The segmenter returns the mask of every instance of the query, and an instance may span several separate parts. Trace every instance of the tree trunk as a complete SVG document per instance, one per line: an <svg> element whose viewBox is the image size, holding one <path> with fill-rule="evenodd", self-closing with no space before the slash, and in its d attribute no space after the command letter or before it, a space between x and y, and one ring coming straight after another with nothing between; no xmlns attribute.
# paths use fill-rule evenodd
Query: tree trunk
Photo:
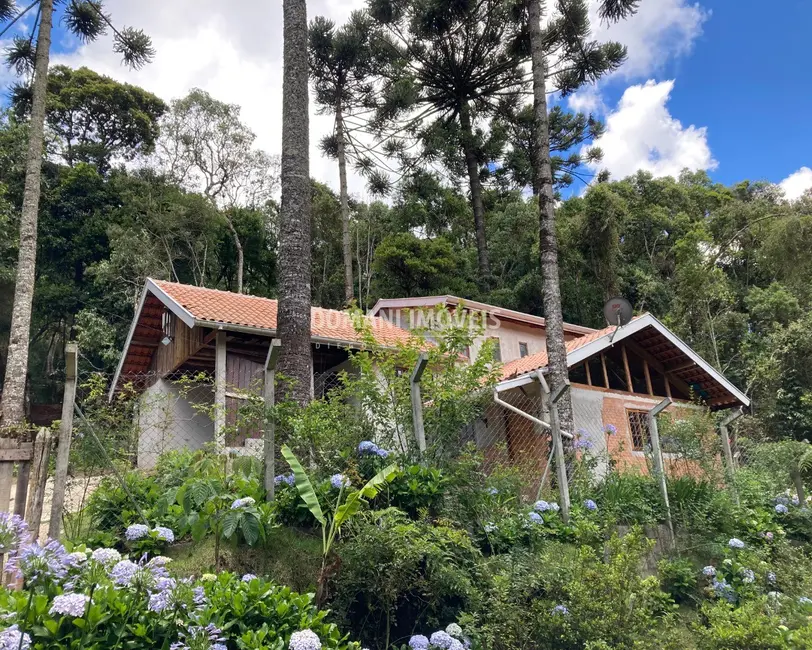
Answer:
<svg viewBox="0 0 812 650"><path fill-rule="evenodd" d="M14 426L23 422L25 407L25 393L28 359L32 305L34 292L37 244L37 231L41 172L43 157L43 136L46 106L47 81L51 38L53 0L40 0L40 22L37 38L28 147L26 159L26 172L20 224L19 248L13 308L11 320L7 362L0 412L0 420L4 426Z"/></svg>
<svg viewBox="0 0 812 650"><path fill-rule="evenodd" d="M567 357L563 327L555 221L552 164L550 156L549 125L546 92L546 82L547 68L540 25L541 13L541 0L529 0L529 17L534 99L536 154L536 185L539 189L539 241L543 299L546 327L546 343L551 391L555 391L568 377ZM560 426L564 431L572 432L573 421L571 400L568 393L558 402Z"/></svg>
<svg viewBox="0 0 812 650"><path fill-rule="evenodd" d="M281 195L279 258L280 275L278 320L277 327L281 345L277 371L291 382L289 396L299 404L304 405L310 401L312 356L311 351L311 189L309 173L308 62L308 42L306 0L283 0L284 30Z"/></svg>
<svg viewBox="0 0 812 650"><path fill-rule="evenodd" d="M336 105L336 126L337 150L339 169L341 215L342 223L342 241L344 268L345 294L345 303L349 305L354 297L352 251L350 233L350 218L348 200L344 126L341 103L339 100Z"/></svg>
<svg viewBox="0 0 812 650"><path fill-rule="evenodd" d="M479 167L474 146L474 138L469 109L467 103L463 103L460 109L461 141L467 168L475 226L475 230L480 274L487 285L490 275L490 271L485 228L484 207L481 182L479 175Z"/></svg>
<svg viewBox="0 0 812 650"><path fill-rule="evenodd" d="M232 234L237 253L237 293L242 293L243 289L244 259L244 254L243 247L236 229L230 216L226 216L226 220L230 231Z"/></svg>

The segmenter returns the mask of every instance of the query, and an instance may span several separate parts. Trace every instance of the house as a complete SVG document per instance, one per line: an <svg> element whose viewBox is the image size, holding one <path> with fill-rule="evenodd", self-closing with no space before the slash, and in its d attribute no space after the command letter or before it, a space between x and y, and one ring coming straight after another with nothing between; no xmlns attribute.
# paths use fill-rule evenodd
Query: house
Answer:
<svg viewBox="0 0 812 650"><path fill-rule="evenodd" d="M574 430L599 463L597 470L602 476L609 456L622 468L647 472L646 449L649 438L647 412L667 397L674 402L668 409L678 415L702 404L714 411L750 405L749 399L721 374L655 317L647 312L621 328L613 326L598 330L564 323L573 409ZM502 361L501 378L496 387L499 399L514 407L509 409L494 403L487 408L482 418L473 425L471 437L490 462L525 467L528 481L539 480L538 464L549 455L549 436L523 414L539 417L543 411L539 373L547 372L546 325L543 318L453 296L380 300L370 312L410 330L421 323L418 314L421 309L445 309L454 314L464 311L480 314L475 321L486 324L472 344L470 354L473 360L486 339L493 339L497 357Z"/></svg>
<svg viewBox="0 0 812 650"><path fill-rule="evenodd" d="M140 394L138 465L151 468L159 455L170 448L199 448L208 443L233 453L262 455L261 428L236 421L241 403L262 395L276 328L277 301L269 299L151 279L147 280L111 388L111 397L126 385ZM598 458L610 453L626 467L646 468L647 421L644 415L667 396L675 402L671 409L694 409L698 400L715 410L749 405L749 399L651 314L640 315L624 326L599 330L565 323L575 428ZM536 479L549 450L548 435L526 415L539 416L543 407L538 376L546 371L546 330L544 318L452 296L380 300L364 319L379 344L392 346L410 339L410 329L443 327L446 322L476 322L479 328L467 356L476 360L485 341L491 338L502 367L496 393L511 409L494 401L467 434L489 459L526 467ZM346 312L313 307L311 314L313 365L311 392L315 398L322 397L340 371L348 369L351 351L364 346L353 316ZM189 378L203 372L211 381L189 383Z"/></svg>

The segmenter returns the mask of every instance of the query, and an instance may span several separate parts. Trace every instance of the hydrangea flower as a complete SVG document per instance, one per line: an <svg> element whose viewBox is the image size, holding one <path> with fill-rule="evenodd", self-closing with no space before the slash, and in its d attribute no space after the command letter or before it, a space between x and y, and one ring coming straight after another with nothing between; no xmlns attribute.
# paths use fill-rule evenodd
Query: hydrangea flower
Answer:
<svg viewBox="0 0 812 650"><path fill-rule="evenodd" d="M597 510L597 506L595 502L590 499L588 499L584 501L584 507L591 511L593 511Z"/></svg>
<svg viewBox="0 0 812 650"><path fill-rule="evenodd" d="M116 549L108 548L100 548L94 550L91 554L91 559L102 564L106 565L115 563L121 560L121 554Z"/></svg>
<svg viewBox="0 0 812 650"><path fill-rule="evenodd" d="M444 631L440 630L433 633L429 640L431 645L441 648L445 650L450 650L455 640L451 635Z"/></svg>
<svg viewBox="0 0 812 650"><path fill-rule="evenodd" d="M28 538L29 534L28 524L19 515L6 512L0 512L0 554L10 553L17 550L21 543Z"/></svg>
<svg viewBox="0 0 812 650"><path fill-rule="evenodd" d="M733 549L741 549L745 548L745 543L741 540L737 538L731 538L728 543L728 546Z"/></svg>
<svg viewBox="0 0 812 650"><path fill-rule="evenodd" d="M562 615L564 616L569 615L569 611L567 607L563 604L559 604L554 607L551 611L551 615Z"/></svg>
<svg viewBox="0 0 812 650"><path fill-rule="evenodd" d="M498 530L498 529L497 525L491 522L489 522L485 524L484 528L485 532L489 534L494 532Z"/></svg>
<svg viewBox="0 0 812 650"><path fill-rule="evenodd" d="M755 579L755 575L753 571L745 568L741 570L742 580L743 583L748 584L753 583Z"/></svg>
<svg viewBox="0 0 812 650"><path fill-rule="evenodd" d="M241 581L246 583L258 578L257 577L256 575L251 573L247 573L242 576Z"/></svg>
<svg viewBox="0 0 812 650"><path fill-rule="evenodd" d="M531 511L528 516L531 522L538 524L542 524L544 520L542 516L537 512L533 511Z"/></svg>
<svg viewBox="0 0 812 650"><path fill-rule="evenodd" d="M172 530L166 527L160 526L154 528L152 532L156 533L157 538L170 544L174 542L175 538L174 534Z"/></svg>
<svg viewBox="0 0 812 650"><path fill-rule="evenodd" d="M792 505L797 506L800 504L800 501L798 496L793 496L791 499L791 501Z"/></svg>
<svg viewBox="0 0 812 650"><path fill-rule="evenodd" d="M417 634L419 635L414 635L410 638L408 643L409 647L413 650L428 650L429 644L429 639L424 635Z"/></svg>
<svg viewBox="0 0 812 650"><path fill-rule="evenodd" d="M382 448L378 448L376 452L375 452L378 457L386 459L390 453L388 450Z"/></svg>
<svg viewBox="0 0 812 650"><path fill-rule="evenodd" d="M465 650L465 648L463 644L458 640L452 638L452 641L448 648L448 650Z"/></svg>
<svg viewBox="0 0 812 650"><path fill-rule="evenodd" d="M779 514L787 514L788 512L788 508L786 505L778 503L775 507L775 512Z"/></svg>
<svg viewBox="0 0 812 650"><path fill-rule="evenodd" d="M86 552L80 551L76 551L68 554L71 562L76 566L80 565L87 561L87 556Z"/></svg>
<svg viewBox="0 0 812 650"><path fill-rule="evenodd" d="M717 596L723 598L729 602L735 602L736 598L736 594L732 586L730 585L724 579L720 581L714 580L711 587Z"/></svg>
<svg viewBox="0 0 812 650"><path fill-rule="evenodd" d="M37 541L23 546L17 552L10 554L7 571L14 572L17 578L29 583L36 583L46 580L60 581L66 577L68 569L75 565L62 544L55 540L49 540L43 547Z"/></svg>
<svg viewBox="0 0 812 650"><path fill-rule="evenodd" d="M52 603L49 613L78 618L84 615L87 603L90 599L88 595L79 593L68 593L55 596Z"/></svg>
<svg viewBox="0 0 812 650"><path fill-rule="evenodd" d="M534 503L533 509L538 512L545 512L551 509L550 504L543 500L539 500Z"/></svg>
<svg viewBox="0 0 812 650"><path fill-rule="evenodd" d="M306 630L297 631L292 634L290 639L289 646L289 650L320 650L322 645L318 635L309 629L304 629Z"/></svg>
<svg viewBox="0 0 812 650"><path fill-rule="evenodd" d="M609 424L604 427L604 432L609 435L614 435L617 433L617 429L615 425L611 424Z"/></svg>
<svg viewBox="0 0 812 650"><path fill-rule="evenodd" d="M703 575L708 576L706 577L711 577L715 576L717 572L716 571L715 567L711 565L707 565L709 566L705 566L702 570Z"/></svg>
<svg viewBox="0 0 812 650"><path fill-rule="evenodd" d="M291 473L287 474L281 474L274 477L274 485L279 486L285 484L291 486L295 486L295 476Z"/></svg>
<svg viewBox="0 0 812 650"><path fill-rule="evenodd" d="M0 632L0 650L30 650L31 644L31 637L26 633L21 633L18 628L17 624L14 624Z"/></svg>
<svg viewBox="0 0 812 650"><path fill-rule="evenodd" d="M255 499L249 496L237 499L232 503L231 508L233 510L239 509L245 507L251 506L255 504Z"/></svg>
<svg viewBox="0 0 812 650"><path fill-rule="evenodd" d="M785 495L778 495L774 500L777 504L784 505L788 505L790 502L789 498Z"/></svg>
<svg viewBox="0 0 812 650"><path fill-rule="evenodd" d="M161 579L169 577L165 567L166 563L160 555L157 562L153 560L146 561L146 555L138 564L128 559L121 560L113 567L109 574L110 578L117 586L141 588L148 590L154 589Z"/></svg>
<svg viewBox="0 0 812 650"><path fill-rule="evenodd" d="M137 564L128 559L121 560L114 566L109 575L111 579L116 585L123 586L129 586L139 568Z"/></svg>
<svg viewBox="0 0 812 650"><path fill-rule="evenodd" d="M770 571L766 574L766 578L769 583L773 584L776 582L777 578L775 572L771 571Z"/></svg>
<svg viewBox="0 0 812 650"><path fill-rule="evenodd" d="M551 511L556 512L560 511L560 506L556 503L558 502L549 502L549 507Z"/></svg>
<svg viewBox="0 0 812 650"><path fill-rule="evenodd" d="M489 495L494 496L499 494L499 490L498 489L494 487L490 487L487 492L488 492Z"/></svg>
<svg viewBox="0 0 812 650"><path fill-rule="evenodd" d="M144 538L149 534L149 529L147 525L141 524L133 524L128 527L125 532L125 538L129 541L133 541Z"/></svg>
<svg viewBox="0 0 812 650"><path fill-rule="evenodd" d="M358 450L359 454L371 454L369 455L377 454L379 448L374 442L366 440L361 442L358 446Z"/></svg>
<svg viewBox="0 0 812 650"><path fill-rule="evenodd" d="M446 628L445 630L450 636L461 638L463 634L462 628L456 623L451 622Z"/></svg>
<svg viewBox="0 0 812 650"><path fill-rule="evenodd" d="M343 487L349 487L350 483L349 479L342 474L338 473L331 476L330 481L331 486L335 489L340 489Z"/></svg>

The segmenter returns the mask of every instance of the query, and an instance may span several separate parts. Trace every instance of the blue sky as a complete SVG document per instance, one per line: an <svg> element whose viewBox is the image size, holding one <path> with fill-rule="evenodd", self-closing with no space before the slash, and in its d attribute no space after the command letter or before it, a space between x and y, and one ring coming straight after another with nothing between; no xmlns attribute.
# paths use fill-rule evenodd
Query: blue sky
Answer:
<svg viewBox="0 0 812 650"><path fill-rule="evenodd" d="M728 185L745 179L780 182L792 199L812 184L812 131L808 125L812 83L808 62L808 29L812 22L812 0L780 0L769 5L752 0L641 0L640 12L632 19L607 29L594 20L596 38L618 40L629 47L629 60L619 72L565 101L570 107L597 112L607 123L607 134L599 144L606 153L602 165L617 179L644 167L656 175L675 175L683 167L707 169L712 178ZM220 0L106 0L104 4L116 23L140 27L152 36L158 53L153 63L137 73L121 67L108 39L85 46L65 38L64 29L56 27L53 62L88 66L107 75L141 85L167 100L182 96L194 87L201 87L216 97L242 106L242 117L257 134L257 144L272 153L279 153L281 137L281 2L258 0L224 3ZM332 128L330 118L311 111L311 174L337 188L336 165L320 156L316 142ZM366 0L308 0L309 16L325 15L340 23ZM350 177L350 190L366 199L363 179ZM598 0L589 0L594 15Z"/></svg>

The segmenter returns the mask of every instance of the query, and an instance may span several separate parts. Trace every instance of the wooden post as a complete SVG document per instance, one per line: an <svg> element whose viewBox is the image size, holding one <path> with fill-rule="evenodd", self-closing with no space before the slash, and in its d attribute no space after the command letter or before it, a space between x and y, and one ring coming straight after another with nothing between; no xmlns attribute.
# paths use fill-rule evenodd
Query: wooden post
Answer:
<svg viewBox="0 0 812 650"><path fill-rule="evenodd" d="M32 461L32 472L29 492L30 494L26 512L26 520L33 535L33 540L38 540L41 525L45 493L48 476L49 463L52 444L52 433L50 429L42 427L39 431L35 440Z"/></svg>
<svg viewBox="0 0 812 650"><path fill-rule="evenodd" d="M622 357L623 361L628 392L634 392L631 377L626 346L621 344Z"/></svg>
<svg viewBox="0 0 812 650"><path fill-rule="evenodd" d="M31 471L31 460L18 462L18 472L16 484L15 495L14 513L24 518L26 509Z"/></svg>
<svg viewBox="0 0 812 650"><path fill-rule="evenodd" d="M8 459L3 458L0 462L0 510L5 511L10 511L11 489L13 478L13 470L15 462L10 459L10 454ZM17 446L16 439L10 438L0 438L0 455L4 455L3 450L11 450Z"/></svg>
<svg viewBox="0 0 812 650"><path fill-rule="evenodd" d="M664 378L665 389L666 395L668 398L672 398L671 388L670 383L668 376L664 374L663 376Z"/></svg>
<svg viewBox="0 0 812 650"><path fill-rule="evenodd" d="M428 357L425 352L421 352L419 356L410 378L410 386L413 426L415 436L420 453L424 452L426 448L425 431L423 417L423 405L420 384L421 379L428 361Z"/></svg>
<svg viewBox="0 0 812 650"><path fill-rule="evenodd" d="M657 415L672 403L671 398L665 398L647 413L649 430L652 447L652 453L654 464L654 469L664 503L667 523L671 537L672 546L675 541L673 523L672 519L662 452L659 436L657 420Z"/></svg>
<svg viewBox="0 0 812 650"><path fill-rule="evenodd" d="M53 539L59 539L64 507L72 432L78 365L78 348L76 343L66 343L65 354L66 370L61 419L60 424L51 511L48 536Z"/></svg>
<svg viewBox="0 0 812 650"><path fill-rule="evenodd" d="M646 385L648 394L653 396L653 390L650 372L649 366L647 360L643 359L644 372L645 376Z"/></svg>
<svg viewBox="0 0 812 650"><path fill-rule="evenodd" d="M734 421L743 415L742 409L738 408L726 416L720 423L720 434L725 465L725 470L728 486L732 491L735 501L739 505L739 499L738 492L735 488L735 469L729 435L729 425Z"/></svg>
<svg viewBox="0 0 812 650"><path fill-rule="evenodd" d="M275 489L274 481L275 473L275 420L267 410L275 405L275 369L281 348L281 340L272 338L266 359L264 378L264 395L265 417L264 442L264 484L267 501L273 501Z"/></svg>
<svg viewBox="0 0 812 650"><path fill-rule="evenodd" d="M602 367L603 376L604 380L604 387L608 389L610 387L609 384L608 373L607 369L605 356L603 352L601 352L600 355Z"/></svg>
<svg viewBox="0 0 812 650"><path fill-rule="evenodd" d="M215 361L215 383L214 406L214 440L216 453L222 453L225 448L226 406L226 339L227 333L223 330L218 330L216 336Z"/></svg>
<svg viewBox="0 0 812 650"><path fill-rule="evenodd" d="M570 388L568 379L564 384L560 385L550 396L550 414L552 430L552 434L556 464L556 472L559 491L559 497L563 522L568 523L570 511L570 499L566 466L560 422L557 405L558 402Z"/></svg>
<svg viewBox="0 0 812 650"><path fill-rule="evenodd" d="M589 365L589 359L584 362L585 367L587 382L588 386L592 386L592 382L591 371Z"/></svg>

